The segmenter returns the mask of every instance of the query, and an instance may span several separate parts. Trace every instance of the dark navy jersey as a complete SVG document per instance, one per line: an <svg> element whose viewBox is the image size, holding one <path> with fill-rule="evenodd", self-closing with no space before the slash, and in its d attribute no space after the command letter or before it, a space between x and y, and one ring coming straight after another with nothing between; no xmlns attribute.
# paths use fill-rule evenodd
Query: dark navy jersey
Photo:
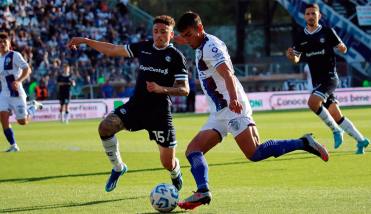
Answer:
<svg viewBox="0 0 371 214"><path fill-rule="evenodd" d="M171 101L169 96L165 94L161 94L150 92L148 92L146 82L151 81L156 83L161 86L170 87L174 85L175 80L188 80L188 73L186 67L186 61L182 53L171 44L168 47L161 49L155 47L153 41L145 41L128 45L124 45L129 54L129 57L137 57L139 60L139 66L134 93L129 102L131 102L139 108L144 108L145 110L154 112L163 111L169 112L170 110Z"/></svg>
<svg viewBox="0 0 371 214"><path fill-rule="evenodd" d="M295 37L293 47L295 54L300 56L301 61L307 62L309 66L312 78L312 81L315 85L319 83L324 82L332 78L337 78L335 67L335 57L334 48L342 42L341 40L333 29L319 25L319 27L313 32L309 32L306 28Z"/></svg>
<svg viewBox="0 0 371 214"><path fill-rule="evenodd" d="M59 87L59 94L69 94L70 92L70 91L72 84L72 77L70 73L68 76L66 76L62 74L60 74L57 78L57 83L60 84Z"/></svg>

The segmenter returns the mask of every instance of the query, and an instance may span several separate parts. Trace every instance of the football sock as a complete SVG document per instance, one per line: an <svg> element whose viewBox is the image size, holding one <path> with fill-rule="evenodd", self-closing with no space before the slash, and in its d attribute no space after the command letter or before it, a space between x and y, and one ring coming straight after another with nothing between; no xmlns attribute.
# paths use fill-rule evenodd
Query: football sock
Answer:
<svg viewBox="0 0 371 214"><path fill-rule="evenodd" d="M30 116L31 114L31 117L33 117L36 111L36 109L35 105L32 105L28 107L27 111Z"/></svg>
<svg viewBox="0 0 371 214"><path fill-rule="evenodd" d="M191 165L191 173L192 173L197 185L198 191L201 190L205 191L205 190L209 191L208 180L208 165L206 160L202 152L191 152L187 157L187 158Z"/></svg>
<svg viewBox="0 0 371 214"><path fill-rule="evenodd" d="M337 131L341 131L341 130L333 118L330 114L327 109L322 106L320 106L320 107L316 113L325 123L333 132Z"/></svg>
<svg viewBox="0 0 371 214"><path fill-rule="evenodd" d="M341 128L347 133L351 136L358 141L363 141L365 139L364 137L357 129L350 120L344 117L338 122L338 123Z"/></svg>
<svg viewBox="0 0 371 214"><path fill-rule="evenodd" d="M13 131L11 128L8 128L3 130L4 132L4 136L5 134L6 138L8 141L10 145L14 145L16 144L14 136L14 132Z"/></svg>
<svg viewBox="0 0 371 214"><path fill-rule="evenodd" d="M175 159L175 164L176 164L174 169L170 172L171 178L174 179L178 177L181 172L180 167L179 161L176 157Z"/></svg>
<svg viewBox="0 0 371 214"><path fill-rule="evenodd" d="M64 113L62 111L60 114L60 118L61 122L64 122Z"/></svg>
<svg viewBox="0 0 371 214"><path fill-rule="evenodd" d="M66 121L66 123L69 119L69 113L67 110L64 115L64 121Z"/></svg>
<svg viewBox="0 0 371 214"><path fill-rule="evenodd" d="M249 159L254 162L263 160L273 156L276 158L282 155L296 150L300 150L304 149L304 140L302 139L294 139L290 140L269 140L262 144L258 146L255 152L251 158Z"/></svg>
<svg viewBox="0 0 371 214"><path fill-rule="evenodd" d="M110 137L101 137L103 146L105 150L107 156L114 168L113 169L117 172L121 172L124 168L124 164L123 164L119 150L119 144L117 139L115 135L114 135Z"/></svg>

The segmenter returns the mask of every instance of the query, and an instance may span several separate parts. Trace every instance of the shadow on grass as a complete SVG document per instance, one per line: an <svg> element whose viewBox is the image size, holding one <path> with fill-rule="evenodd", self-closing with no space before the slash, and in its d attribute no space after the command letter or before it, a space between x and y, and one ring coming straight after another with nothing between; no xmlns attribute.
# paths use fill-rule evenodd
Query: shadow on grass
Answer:
<svg viewBox="0 0 371 214"><path fill-rule="evenodd" d="M4 179L0 179L0 183L11 182L20 182L18 183L29 182L42 181L52 179L66 178L77 177L85 177L92 176L107 175L111 172L97 172L95 173L74 174L60 175L50 176L38 177L24 178ZM305 159L313 159L318 157L311 155L307 156L295 157L300 155L307 154L306 152L297 152L295 153L291 153L279 158L271 158L263 161L263 162L280 161L285 161ZM232 165L253 164L255 162L247 161L238 161L221 163L217 163L209 164L209 167L221 166ZM135 173L155 171L164 170L164 168L156 168L138 169L130 170L126 173ZM341 156L354 155L354 151L337 151L335 152L331 152L330 157L335 156ZM182 168L190 168L190 166L182 166Z"/></svg>
<svg viewBox="0 0 371 214"><path fill-rule="evenodd" d="M100 204L116 202L120 201L131 200L135 200L141 198L145 198L149 196L141 196L139 197L133 197L117 199L105 200L94 201L78 203L73 202L69 203L65 203L46 205L32 206L24 207L20 207L10 208L0 209L0 213L4 213L19 212L29 211L44 210L61 208L78 207L95 205Z"/></svg>

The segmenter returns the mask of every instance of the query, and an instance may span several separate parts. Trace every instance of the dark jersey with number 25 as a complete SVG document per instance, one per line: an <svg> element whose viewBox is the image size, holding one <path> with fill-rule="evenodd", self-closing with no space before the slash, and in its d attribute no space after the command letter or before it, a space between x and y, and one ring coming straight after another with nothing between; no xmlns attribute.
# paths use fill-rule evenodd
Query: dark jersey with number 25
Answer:
<svg viewBox="0 0 371 214"><path fill-rule="evenodd" d="M293 48L296 55L301 55L301 60L302 60L308 63L314 85L325 82L332 78L337 78L335 67L335 57L334 48L342 42L334 30L334 29L326 27L321 25L313 32L309 32L306 28L295 37Z"/></svg>

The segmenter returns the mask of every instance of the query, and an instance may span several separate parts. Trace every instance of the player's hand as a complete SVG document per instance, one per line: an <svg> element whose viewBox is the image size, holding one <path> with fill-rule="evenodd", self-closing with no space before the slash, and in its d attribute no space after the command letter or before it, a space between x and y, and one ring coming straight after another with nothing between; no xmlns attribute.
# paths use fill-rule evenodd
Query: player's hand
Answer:
<svg viewBox="0 0 371 214"><path fill-rule="evenodd" d="M288 48L286 54L286 56L290 59L294 58L295 55L294 52L293 48Z"/></svg>
<svg viewBox="0 0 371 214"><path fill-rule="evenodd" d="M187 42L183 37L179 35L175 35L173 39L176 44L181 45L186 45L187 43Z"/></svg>
<svg viewBox="0 0 371 214"><path fill-rule="evenodd" d="M161 93L163 92L163 88L157 84L158 83L146 81L147 89L150 92L157 93Z"/></svg>
<svg viewBox="0 0 371 214"><path fill-rule="evenodd" d="M234 112L240 114L243 108L241 103L236 99L232 99L234 100L231 100L229 105L229 109Z"/></svg>
<svg viewBox="0 0 371 214"><path fill-rule="evenodd" d="M77 50L78 45L82 44L86 42L86 38L80 37L74 37L68 42L67 47L73 50Z"/></svg>
<svg viewBox="0 0 371 214"><path fill-rule="evenodd" d="M18 90L20 83L20 82L16 80L12 82L11 87L13 90L18 91Z"/></svg>

